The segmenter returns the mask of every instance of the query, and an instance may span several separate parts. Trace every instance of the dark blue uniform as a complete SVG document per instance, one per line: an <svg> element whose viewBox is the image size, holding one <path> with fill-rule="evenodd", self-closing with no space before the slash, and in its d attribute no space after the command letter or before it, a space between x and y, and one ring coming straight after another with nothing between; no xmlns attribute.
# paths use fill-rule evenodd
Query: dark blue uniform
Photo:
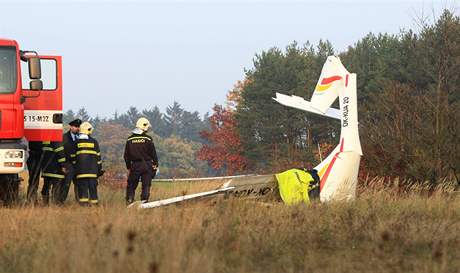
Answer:
<svg viewBox="0 0 460 273"><path fill-rule="evenodd" d="M40 178L41 166L43 160L42 147L42 142L34 141L29 143L29 156L27 160L27 164L29 177L28 180L27 197L27 201L34 203L37 201L37 192Z"/></svg>
<svg viewBox="0 0 460 273"><path fill-rule="evenodd" d="M78 138L76 145L77 149L76 150L75 176L78 184L78 195L80 204L84 205L89 203L94 204L98 203L97 183L97 179L102 173L102 163L100 149L97 140L88 135L87 139Z"/></svg>
<svg viewBox="0 0 460 273"><path fill-rule="evenodd" d="M142 185L141 200L146 202L149 199L150 193L151 182L156 173L156 166L158 166L158 160L155 147L152 139L153 138L143 132L142 134L132 134L128 139L125 146L124 159L127 167L129 171L126 198L128 204L133 202L135 198L135 191L138 185L140 178Z"/></svg>
<svg viewBox="0 0 460 273"><path fill-rule="evenodd" d="M75 179L75 174L76 152L76 143L77 139L73 139L70 131L69 131L63 135L63 142L64 150L66 158L66 170L67 170L59 195L59 202L64 203L67 198L72 180L74 184L74 192L77 202L78 200L78 192L77 185Z"/></svg>
<svg viewBox="0 0 460 273"><path fill-rule="evenodd" d="M63 169L64 169L66 164L66 160L64 152L64 148L61 142L54 142L44 141L42 144L43 159L42 162L42 176L44 179L44 184L41 193L43 197L45 204L49 203L50 191L52 189L52 198L54 202L58 202L59 190L65 177Z"/></svg>

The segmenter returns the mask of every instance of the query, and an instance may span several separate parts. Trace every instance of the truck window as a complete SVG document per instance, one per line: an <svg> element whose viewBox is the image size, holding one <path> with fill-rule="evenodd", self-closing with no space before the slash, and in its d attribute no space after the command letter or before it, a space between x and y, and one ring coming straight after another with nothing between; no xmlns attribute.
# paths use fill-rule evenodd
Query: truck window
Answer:
<svg viewBox="0 0 460 273"><path fill-rule="evenodd" d="M16 58L16 51L15 47L0 47L0 94L10 93L14 93L16 90L17 81Z"/></svg>
<svg viewBox="0 0 460 273"><path fill-rule="evenodd" d="M43 91L51 91L56 90L57 86L57 65L55 59L40 59L41 67L41 79L43 83ZM23 62L21 67L22 73L22 85L24 90L28 90L30 85L29 73L28 68L28 64L25 62Z"/></svg>

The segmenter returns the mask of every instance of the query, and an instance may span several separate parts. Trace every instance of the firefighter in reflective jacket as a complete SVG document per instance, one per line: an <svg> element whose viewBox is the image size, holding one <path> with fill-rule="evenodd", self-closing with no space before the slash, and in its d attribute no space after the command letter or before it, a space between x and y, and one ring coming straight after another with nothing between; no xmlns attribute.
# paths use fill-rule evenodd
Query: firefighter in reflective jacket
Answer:
<svg viewBox="0 0 460 273"><path fill-rule="evenodd" d="M77 149L76 152L76 157L75 171L78 188L79 205L86 205L90 204L94 205L98 204L97 183L97 178L103 174L101 156L99 145L96 139L93 138L89 135L92 133L93 129L92 125L87 122L83 122L80 126L80 134L78 137L76 144Z"/></svg>
<svg viewBox="0 0 460 273"><path fill-rule="evenodd" d="M129 171L128 179L128 183L126 195L126 200L127 204L134 202L136 189L140 178L142 183L141 201L146 203L149 199L151 182L155 175L158 167L158 160L155 147L151 137L145 133L150 129L150 122L145 118L140 118L136 124L136 128L131 132L133 133L127 140L124 153L124 158L126 166Z"/></svg>
<svg viewBox="0 0 460 273"><path fill-rule="evenodd" d="M54 142L44 141L42 144L43 159L42 162L42 176L44 179L44 184L41 193L45 204L49 204L50 194L50 189L52 193L52 198L53 202L57 202L59 195L59 190L65 176L66 168L65 170L66 162L66 158L64 152L64 148L61 142Z"/></svg>

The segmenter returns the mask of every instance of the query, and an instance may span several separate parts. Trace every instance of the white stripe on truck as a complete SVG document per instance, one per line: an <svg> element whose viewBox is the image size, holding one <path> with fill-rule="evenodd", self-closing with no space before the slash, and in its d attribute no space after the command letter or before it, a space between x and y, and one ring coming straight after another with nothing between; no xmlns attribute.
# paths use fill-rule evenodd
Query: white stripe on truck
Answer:
<svg viewBox="0 0 460 273"><path fill-rule="evenodd" d="M24 110L24 128L27 129L62 129L62 123L53 123L53 114L62 114L62 111L56 110Z"/></svg>

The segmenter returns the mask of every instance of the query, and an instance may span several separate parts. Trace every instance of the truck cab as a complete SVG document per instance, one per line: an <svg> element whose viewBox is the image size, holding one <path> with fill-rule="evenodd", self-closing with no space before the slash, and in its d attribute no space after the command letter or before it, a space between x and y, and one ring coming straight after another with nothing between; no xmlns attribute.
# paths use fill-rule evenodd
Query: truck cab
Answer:
<svg viewBox="0 0 460 273"><path fill-rule="evenodd" d="M26 165L28 144L29 141L62 141L62 69L60 56L42 56L33 51L21 51L19 45L15 40L0 39L0 192L5 183L10 183L17 174L24 170Z"/></svg>

